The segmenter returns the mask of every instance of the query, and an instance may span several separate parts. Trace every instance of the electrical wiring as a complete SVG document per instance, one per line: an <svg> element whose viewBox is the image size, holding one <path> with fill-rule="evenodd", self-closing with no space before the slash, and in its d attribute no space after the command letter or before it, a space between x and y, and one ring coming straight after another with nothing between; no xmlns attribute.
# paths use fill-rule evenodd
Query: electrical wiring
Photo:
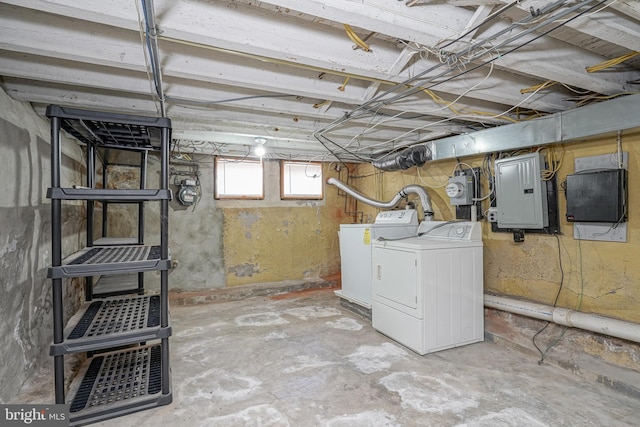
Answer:
<svg viewBox="0 0 640 427"><path fill-rule="evenodd" d="M153 79L150 72L151 65L148 57L148 53L147 49L143 48L143 53L145 61L145 72L146 72L149 85L150 93L154 96L158 95L154 92L153 83ZM139 2L135 1L138 18L138 22L140 41L143 46L146 44L145 39L145 32L142 19ZM157 112L160 113L158 106L156 105Z"/></svg>
<svg viewBox="0 0 640 427"><path fill-rule="evenodd" d="M316 132L317 135L323 135L355 117L357 112L376 103L380 105L389 105L420 90L430 89L438 85L468 73L482 66L493 63L499 56L495 56L463 71L435 82L426 87L422 85L406 90L392 98L383 100L384 97L404 86L400 84L377 96L348 113L342 118L335 121ZM587 5L588 1L578 3L564 11L558 13L541 23L522 32L515 36L485 50L480 54L476 54L468 60L474 60L488 53L498 50L514 40L548 25L559 17L564 16ZM603 0L593 5L573 16L563 23L559 23L501 54L500 58L529 44L571 21L591 11L607 0ZM495 118L508 113L521 105L541 90L542 87L534 90L532 94L505 112L498 115L488 116L486 118ZM467 53L479 47L492 37L496 38L510 31L510 30L501 31L466 49ZM435 70L437 65L422 72L403 82L405 88L410 83ZM414 129L386 142L392 143L414 131L426 128L434 124L429 124ZM560 1L548 6L545 10L553 10L565 2ZM471 115L456 116L455 119L478 118ZM429 79L433 81L449 72L448 71ZM445 119L434 123L443 123L450 119ZM526 18L518 23L525 24Z"/></svg>
<svg viewBox="0 0 640 427"><path fill-rule="evenodd" d="M443 123L451 120L463 118L472 118L475 116L464 115L455 117L445 118L437 122L431 123L408 131L401 135L379 144L374 145L368 147L373 147L377 146L391 143L405 136L417 131L428 127L433 125L437 123ZM498 117L506 114L525 102L529 99L537 94L542 88L539 88L517 104L505 111L490 117L493 118Z"/></svg>
<svg viewBox="0 0 640 427"><path fill-rule="evenodd" d="M325 105L329 104L332 102L329 100L324 100L323 102L317 103L313 105L313 108L318 109Z"/></svg>
<svg viewBox="0 0 640 427"><path fill-rule="evenodd" d="M349 154L355 158L364 162L368 162L369 160L364 158L341 146L337 143L333 141L329 138L323 135L319 135L316 131L313 135L318 141L318 142L338 160L342 160L340 156L333 150L327 146L326 142L330 143L338 148L343 151Z"/></svg>
<svg viewBox="0 0 640 427"><path fill-rule="evenodd" d="M452 106L456 103L463 97L487 81L493 71L494 63L492 62L488 73L481 81L475 84L460 95L453 101L448 103L443 99L432 91L427 89L422 90L428 95L438 104L444 105L443 107L436 109L427 111L424 113L430 113L435 111L439 111L443 109L448 109L454 113L459 115L464 113L469 114L473 114L481 116L492 116L494 113L476 110L469 110L465 108L458 110ZM499 117L512 122L518 122L515 119L508 117Z"/></svg>
<svg viewBox="0 0 640 427"><path fill-rule="evenodd" d="M538 152L545 150L547 151L547 161L548 167L541 171L541 177L543 181L548 181L552 180L560 169L563 161L565 152L563 147L561 154L558 156L553 146L547 146L538 148Z"/></svg>
<svg viewBox="0 0 640 427"><path fill-rule="evenodd" d="M625 91L627 92L622 92L610 95L598 95L593 93L582 98L577 100L576 105L578 107L583 106L594 101L600 101L612 99L616 98L620 96L640 93L640 91ZM576 98L572 99L566 99L576 101Z"/></svg>
<svg viewBox="0 0 640 427"><path fill-rule="evenodd" d="M548 80L544 82L530 87L521 89L520 92L522 94L529 93L539 88L541 89L548 88L558 83L557 81L549 80Z"/></svg>
<svg viewBox="0 0 640 427"><path fill-rule="evenodd" d="M617 133L616 144L616 151L618 167L620 169L624 168L624 161L622 151L622 131L618 131Z"/></svg>
<svg viewBox="0 0 640 427"><path fill-rule="evenodd" d="M491 58L485 62L477 65L460 74L464 74L496 60L497 58L502 57L519 49L548 34L549 33L571 21L576 19L606 1L607 0L603 0L590 7L586 10L553 27L541 33L519 45L512 48L499 56ZM493 46L484 53L490 52L506 45L515 39L520 38L545 26L552 22L554 22L553 17L539 24L524 31L509 39L502 42L496 46ZM590 1L585 1L573 6L565 11L557 13L560 15L565 15L578 9ZM453 76L441 81L434 83L426 89L429 89L439 84L449 81L459 76ZM478 55L474 55L468 62L479 59ZM558 3L555 3L547 7L553 10ZM503 30L497 33L502 33L506 30Z"/></svg>
<svg viewBox="0 0 640 427"><path fill-rule="evenodd" d="M361 132L352 137L345 147L349 147L351 143L361 137L372 133L373 129L382 124L388 123L396 119L401 120L413 120L419 118L433 118L438 120L431 125L437 125L443 123L442 119L427 115L427 114L417 116L405 117L401 117L405 114L410 112L408 111L402 111L384 118L377 122L372 127L368 127L375 118L381 115L384 116L385 114L378 111L382 106L379 106L377 110L372 112L372 116L369 122ZM355 152L387 144L387 140L381 144L365 146L355 150ZM372 157L370 160L379 160ZM410 133L414 132L416 130L412 130ZM455 121L454 117L451 121Z"/></svg>
<svg viewBox="0 0 640 427"><path fill-rule="evenodd" d="M588 0L579 3L561 12L539 24L525 30L495 46L493 46L480 54L474 55L467 60L467 63L481 58L479 57L494 50L496 51L514 41L526 35L536 31L552 23L558 16L562 17L580 8L592 0ZM534 19L530 14L528 17L503 29L479 42L469 46L466 50L467 54L501 36L509 33L519 26ZM544 36L550 32L561 26L566 25L566 23L561 23L543 32L502 54L501 57L523 47ZM464 74L495 61L499 57L494 57L463 72L432 84L428 89ZM394 102L416 93L415 89L407 90L384 102L386 103ZM440 66L434 66L405 81L405 85L429 73L436 70ZM554 10L566 2L561 0L551 4L544 8L544 13ZM591 10L607 0L602 0L598 4L593 6L568 20L568 22ZM445 76L451 70L447 70L429 78L430 82L438 78ZM465 50L454 55L458 56L465 54ZM413 86L422 86L420 83Z"/></svg>
<svg viewBox="0 0 640 427"><path fill-rule="evenodd" d="M618 57L600 63L593 66L587 67L585 68L588 73L592 73L600 71L612 67L628 60L640 54L637 50Z"/></svg>
<svg viewBox="0 0 640 427"><path fill-rule="evenodd" d="M558 234L553 234L556 238L558 247L558 259L559 267L561 275L560 279L560 283L552 306L556 308L559 297L564 285L564 279L565 275L562 261L561 248L560 240ZM538 346L536 342L536 338L544 331L545 331L551 322L547 321L543 327L532 337L532 341L534 346L539 352L541 357L537 364L541 365L543 363L547 352L549 351L551 347L549 347L543 352Z"/></svg>
<svg viewBox="0 0 640 427"><path fill-rule="evenodd" d="M544 86L544 88L548 88L554 85L558 84L564 87L570 91L579 94L584 95L594 93L588 90L582 91L573 88L566 84L552 80L548 80L544 82L527 88L520 89L520 93L523 94L528 93L536 89L540 86Z"/></svg>
<svg viewBox="0 0 640 427"><path fill-rule="evenodd" d="M347 24L343 24L345 31L348 36L355 44L361 48L366 52L370 52L371 50L369 45L357 35L353 29Z"/></svg>
<svg viewBox="0 0 640 427"><path fill-rule="evenodd" d="M580 284L580 291L577 305L575 310L579 312L582 306L584 293L584 280L583 257L582 252L580 232L578 227L576 227L578 249L579 255L579 262ZM564 336L569 328L565 326L562 331L560 335L553 340L547 347L544 352L541 352L541 360L537 363L542 364L545 357L549 350L556 346ZM557 303L557 296L554 304L554 308ZM562 270L562 277L564 277L564 273ZM560 241L556 233L556 238ZM540 350L536 345L536 349L537 347L539 352ZM560 289L558 293L559 296Z"/></svg>
<svg viewBox="0 0 640 427"><path fill-rule="evenodd" d="M599 9L588 14L583 16L583 18L585 17L589 17L602 11L610 7L619 0L613 0L608 4ZM554 21L557 22L564 22L564 20L557 20L559 21Z"/></svg>
<svg viewBox="0 0 640 427"><path fill-rule="evenodd" d="M426 182L423 178L420 173L420 169L418 166L416 169L419 180L420 179L421 183L427 187L432 189L436 189L444 187L448 184L448 180L437 185L432 185ZM435 179L429 172L427 167L427 172L431 178L435 180Z"/></svg>
<svg viewBox="0 0 640 427"><path fill-rule="evenodd" d="M166 117L166 111L165 98L162 80L162 73L160 67L160 62L158 56L157 46L158 34L158 29L155 24L155 18L153 14L153 4L151 4L150 8L152 15L148 16L147 0L141 0L145 24L145 32L146 46L149 52L150 61L152 74L157 96L159 98L161 114L162 117ZM151 42L152 38L154 40L154 44L152 48ZM150 21L152 22L153 28L150 27Z"/></svg>
<svg viewBox="0 0 640 427"><path fill-rule="evenodd" d="M474 32L482 26L491 21L509 9L521 2L519 0L515 0L510 3L505 5L499 9L493 12L485 18L479 23L470 28L453 40L443 46L439 46L439 43L448 40L446 39L442 40L435 46L440 50L444 49L461 40L468 35Z"/></svg>
<svg viewBox="0 0 640 427"><path fill-rule="evenodd" d="M338 91L339 90L343 92L345 91L346 86L350 79L350 77L346 77L342 85L338 87Z"/></svg>

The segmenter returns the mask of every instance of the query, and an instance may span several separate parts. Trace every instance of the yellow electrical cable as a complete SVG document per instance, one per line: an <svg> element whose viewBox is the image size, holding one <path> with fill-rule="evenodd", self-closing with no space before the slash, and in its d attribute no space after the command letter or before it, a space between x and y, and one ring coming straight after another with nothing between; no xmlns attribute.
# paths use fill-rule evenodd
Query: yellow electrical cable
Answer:
<svg viewBox="0 0 640 427"><path fill-rule="evenodd" d="M635 51L600 63L589 67L585 67L587 72L591 73L603 70L619 64L640 54L638 51Z"/></svg>
<svg viewBox="0 0 640 427"><path fill-rule="evenodd" d="M565 152L563 147L561 154L558 156L553 146L549 146L547 147L543 147L537 150L547 149L547 158L548 168L541 171L541 176L542 180L547 181L551 180L561 168L564 157Z"/></svg>
<svg viewBox="0 0 640 427"><path fill-rule="evenodd" d="M559 82L549 80L542 83L526 88L520 90L520 93L523 94L533 92L544 89L550 87L554 85Z"/></svg>
<svg viewBox="0 0 640 427"><path fill-rule="evenodd" d="M371 51L370 46L359 37L351 27L347 24L343 24L346 33L351 40L357 45L364 50L364 51L369 52Z"/></svg>
<svg viewBox="0 0 640 427"><path fill-rule="evenodd" d="M515 123L519 121L508 116L500 115L496 116L495 113L483 111L475 110L469 110L465 108L459 110L453 107L453 104L448 102L439 96L428 89L421 89L428 95L438 104L442 105L446 105L449 110L458 115L469 114L475 114L473 115L496 117Z"/></svg>
<svg viewBox="0 0 640 427"><path fill-rule="evenodd" d="M342 85L339 87L337 88L341 91L344 92L345 89L347 84L349 81L350 77L346 77Z"/></svg>
<svg viewBox="0 0 640 427"><path fill-rule="evenodd" d="M576 102L576 106L582 106L590 103L595 102L612 99L620 96L640 93L640 91L625 91L627 92L622 92L610 95L598 95L594 93L589 93L591 94L579 97L568 98L568 100Z"/></svg>

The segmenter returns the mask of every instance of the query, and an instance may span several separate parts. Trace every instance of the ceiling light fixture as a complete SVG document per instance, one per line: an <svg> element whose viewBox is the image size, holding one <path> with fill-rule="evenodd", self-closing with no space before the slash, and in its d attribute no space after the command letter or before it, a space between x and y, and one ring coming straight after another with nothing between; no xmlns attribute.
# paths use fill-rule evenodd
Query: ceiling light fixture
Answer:
<svg viewBox="0 0 640 427"><path fill-rule="evenodd" d="M254 149L254 153L260 157L264 156L266 152L264 145L267 141L267 139L263 137L256 137L255 136L254 141L256 145Z"/></svg>
<svg viewBox="0 0 640 427"><path fill-rule="evenodd" d="M257 145L254 149L254 153L259 156L262 157L266 152L264 145Z"/></svg>

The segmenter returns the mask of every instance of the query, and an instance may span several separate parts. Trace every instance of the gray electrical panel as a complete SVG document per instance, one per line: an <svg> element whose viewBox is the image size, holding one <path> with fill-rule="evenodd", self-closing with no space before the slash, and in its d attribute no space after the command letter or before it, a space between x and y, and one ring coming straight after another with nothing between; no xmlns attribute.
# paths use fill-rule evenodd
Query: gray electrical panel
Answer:
<svg viewBox="0 0 640 427"><path fill-rule="evenodd" d="M548 226L547 188L545 182L540 178L544 163L544 157L540 152L528 154L496 160L495 165L496 198L498 227L503 228L534 229L540 229Z"/></svg>

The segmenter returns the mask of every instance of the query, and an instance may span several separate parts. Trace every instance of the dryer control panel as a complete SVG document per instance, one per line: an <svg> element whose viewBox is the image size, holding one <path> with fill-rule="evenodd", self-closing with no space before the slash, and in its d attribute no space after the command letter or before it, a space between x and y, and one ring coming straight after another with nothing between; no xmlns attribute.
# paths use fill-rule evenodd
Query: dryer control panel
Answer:
<svg viewBox="0 0 640 427"><path fill-rule="evenodd" d="M418 237L428 239L438 239L462 241L482 241L482 231L480 222L458 221L423 221L418 228Z"/></svg>
<svg viewBox="0 0 640 427"><path fill-rule="evenodd" d="M407 209L405 210L398 210L386 211L378 213L375 220L375 224L397 224L414 225L418 225L418 217L416 209Z"/></svg>

